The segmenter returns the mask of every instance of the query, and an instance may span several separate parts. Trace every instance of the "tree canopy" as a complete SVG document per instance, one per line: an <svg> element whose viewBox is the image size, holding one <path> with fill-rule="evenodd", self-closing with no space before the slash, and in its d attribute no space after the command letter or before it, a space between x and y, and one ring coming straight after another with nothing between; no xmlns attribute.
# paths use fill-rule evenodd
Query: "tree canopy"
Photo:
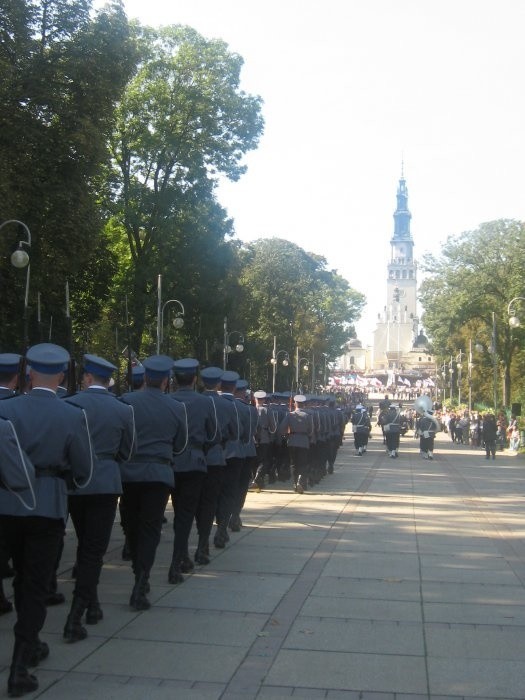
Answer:
<svg viewBox="0 0 525 700"><path fill-rule="evenodd" d="M498 402L508 406L511 399L511 378L519 382L513 397L520 395L523 390L523 333L520 329L511 329L508 323L508 304L515 297L524 296L523 267L525 263L525 225L516 220L498 220L482 224L478 229L449 238L440 256L426 256L424 262L425 279L420 288L420 300L425 310L423 320L427 330L432 339L435 353L445 359L456 356L461 348L465 358L472 341L479 348L473 361L473 384L479 399L491 396L492 371L495 361L497 381L501 383L502 391L498 393ZM521 309L525 314L525 304L521 301Z"/></svg>

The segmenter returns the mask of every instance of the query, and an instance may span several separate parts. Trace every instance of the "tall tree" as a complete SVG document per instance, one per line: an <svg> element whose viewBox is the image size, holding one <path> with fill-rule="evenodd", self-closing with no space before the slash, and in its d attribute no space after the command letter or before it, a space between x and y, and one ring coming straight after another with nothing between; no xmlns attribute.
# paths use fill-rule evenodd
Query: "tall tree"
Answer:
<svg viewBox="0 0 525 700"><path fill-rule="evenodd" d="M353 325L358 318L364 305L364 296L351 288L348 282L333 270L327 270L325 258L307 252L295 244L283 239L272 238L259 240L245 246L241 252L241 274L239 279L241 290L237 309L249 331L248 357L258 369L257 378L268 386L268 372L275 336L278 349L286 350L290 355L290 367L288 373L292 372L297 348L301 356L308 356L309 360L322 366L325 357L334 360L341 355L345 344L355 333Z"/></svg>
<svg viewBox="0 0 525 700"><path fill-rule="evenodd" d="M491 364L495 367L496 380L503 379L503 403L508 405L511 398L511 377L516 376L513 372L513 360L520 357L518 350L524 339L523 332L509 328L507 310L509 302L515 297L525 295L522 270L525 263L525 225L514 220L499 220L482 224L477 230L465 232L448 240L439 256L428 255L424 261L426 277L420 288L420 299L424 309L424 323L433 341L435 352L443 357L454 356L459 348L468 348L470 338L484 345L484 365L490 379ZM485 388L492 382L486 380Z"/></svg>
<svg viewBox="0 0 525 700"><path fill-rule="evenodd" d="M48 323L53 316L54 338L62 343L65 338L65 282L69 280L72 304L80 327L94 322L99 313L115 267L103 230L99 204L102 168L108 160L107 140L111 129L115 105L135 65L135 53L122 3L115 0L97 13L91 13L91 0L0 0L0 162L0 219L21 219L32 231L31 270L32 340L35 336L35 299L37 290L42 291L42 313ZM1 345L14 347L21 344L14 311L20 309L21 283L2 256L0 272L3 281L0 313ZM0 244L4 252L13 242L3 235Z"/></svg>
<svg viewBox="0 0 525 700"><path fill-rule="evenodd" d="M219 264L228 261L228 252L223 243L232 232L232 223L215 200L215 189L220 175L235 181L244 172L241 157L256 146L263 126L260 98L246 94L240 88L241 57L231 52L223 41L205 39L190 27L176 26L155 29L136 26L135 31L141 51L140 66L118 109L118 122L112 141L114 164L114 217L127 239L130 253L129 293L133 319L133 343L138 348L154 311L155 287L158 273L163 273L166 297L186 298L195 323L211 303L220 299L223 285L220 280L227 276L227 269Z"/></svg>

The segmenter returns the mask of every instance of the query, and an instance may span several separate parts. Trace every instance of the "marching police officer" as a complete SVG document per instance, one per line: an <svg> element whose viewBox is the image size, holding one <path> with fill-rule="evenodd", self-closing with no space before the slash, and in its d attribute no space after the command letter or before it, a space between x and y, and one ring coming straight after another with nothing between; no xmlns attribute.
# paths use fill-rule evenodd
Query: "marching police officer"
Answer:
<svg viewBox="0 0 525 700"><path fill-rule="evenodd" d="M160 541L163 519L170 492L174 485L174 456L184 450L187 443L186 421L183 404L175 401L165 392L169 384L173 361L169 356L155 355L144 360L145 374L145 388L140 391L129 392L120 397L123 402L133 407L137 439L136 452L130 461L120 464L123 490L121 507L125 515L124 520L135 578L135 582L130 599L130 606L136 610L148 610L151 604L147 596L150 572L154 562L157 548Z"/></svg>
<svg viewBox="0 0 525 700"><path fill-rule="evenodd" d="M0 400L7 398L11 398L16 395L16 390L18 382L18 376L21 360L21 356L14 353L2 353L0 356ZM5 539L0 526L0 615L5 614L14 610L12 604L5 595L3 587L3 578L10 578L14 573L9 564L10 557Z"/></svg>
<svg viewBox="0 0 525 700"><path fill-rule="evenodd" d="M354 436L354 444L357 456L362 456L367 448L371 425L369 414L365 406L364 407L360 402L355 408L351 416L352 427Z"/></svg>
<svg viewBox="0 0 525 700"><path fill-rule="evenodd" d="M229 540L227 529L234 508L238 490L239 477L244 463L244 451L242 443L243 427L241 419L241 411L239 402L235 400L234 393L237 381L240 377L237 372L227 370L221 376L221 396L230 403L234 414L234 435L225 441L225 453L226 465L218 501L216 517L217 529L214 538L214 547L219 548L224 548Z"/></svg>
<svg viewBox="0 0 525 700"><path fill-rule="evenodd" d="M195 567L189 556L188 543L194 518L197 510L202 488L207 472L205 453L214 444L220 444L221 434L218 418L213 401L208 397L195 391L195 386L199 364L197 360L192 358L178 359L174 364L174 374L177 387L171 398L184 406L187 432L187 443L184 451L175 456L175 485L171 492L174 511L174 539L172 559L168 575L169 583L176 584L184 581L182 573L188 573Z"/></svg>
<svg viewBox="0 0 525 700"><path fill-rule="evenodd" d="M254 477L249 488L259 491L263 489L265 484L265 477L269 475L272 468L272 455L271 446L273 437L270 432L271 426L270 415L268 407L266 404L267 397L267 393L262 390L254 392L254 396L256 403L256 408L258 415L255 438L257 457L257 465Z"/></svg>
<svg viewBox="0 0 525 700"><path fill-rule="evenodd" d="M307 398L303 395L299 394L294 396L295 409L284 417L278 427L278 431L279 435L287 436L287 442L295 492L302 494L306 490L308 481L309 457L310 440L314 430L312 416L302 408Z"/></svg>
<svg viewBox="0 0 525 700"><path fill-rule="evenodd" d="M115 517L118 497L122 491L119 463L128 461L132 455L135 442L135 431L133 409L123 404L108 389L112 374L117 368L105 359L91 354L85 354L84 359L83 391L64 400L83 409L87 415L93 450L96 456L92 480L80 495L73 490L69 497L69 510L78 540L76 563L76 579L71 608L64 630L64 637L69 643L84 639L87 635L86 629L81 625L81 618L86 609L86 624L95 624L104 616L98 600L97 589L104 556L107 550Z"/></svg>
<svg viewBox="0 0 525 700"><path fill-rule="evenodd" d="M238 486L231 517L229 523L229 527L232 532L239 532L242 526L240 514L244 505L249 486L256 471L257 455L255 440L255 435L257 428L258 414L257 410L250 400L252 394L248 389L248 382L242 378L236 382L235 395L244 427L241 439L243 447L243 463L239 477Z"/></svg>
<svg viewBox="0 0 525 700"><path fill-rule="evenodd" d="M233 403L217 393L223 369L211 366L203 369L199 374L204 386L203 395L209 398L212 402L219 422L220 442L210 447L206 454L207 473L204 480L195 516L196 525L198 534L198 545L193 559L196 563L205 565L209 563L209 538L212 528L226 465L224 446L228 440L236 439L236 413Z"/></svg>
<svg viewBox="0 0 525 700"><path fill-rule="evenodd" d="M85 487L91 478L94 463L85 412L57 398L56 389L70 356L65 349L50 343L34 345L25 356L30 369L31 392L0 402L0 416L11 421L16 429L21 446L35 467L35 508L29 511L12 493L2 490L0 494L0 518L13 559L16 574L13 582L17 620L14 627L15 642L8 683L8 693L12 696L20 696L38 689L37 678L28 672L28 668L49 656L49 647L37 638L46 618L45 599L54 570L67 516L67 479L78 488Z"/></svg>

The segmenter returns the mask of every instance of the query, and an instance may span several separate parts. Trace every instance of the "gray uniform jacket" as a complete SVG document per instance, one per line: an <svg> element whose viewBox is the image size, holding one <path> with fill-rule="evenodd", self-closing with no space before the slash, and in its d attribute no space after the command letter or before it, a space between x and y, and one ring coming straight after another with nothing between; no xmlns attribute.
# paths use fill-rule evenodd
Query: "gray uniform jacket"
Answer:
<svg viewBox="0 0 525 700"><path fill-rule="evenodd" d="M7 387L0 386L0 400L13 397L17 394L16 393Z"/></svg>
<svg viewBox="0 0 525 700"><path fill-rule="evenodd" d="M34 468L21 448L14 426L10 421L0 419L0 488L4 488L14 492L23 491L34 489ZM31 497L31 502L26 506L30 509L34 508L34 499Z"/></svg>
<svg viewBox="0 0 525 700"><path fill-rule="evenodd" d="M35 488L36 506L33 511L28 511L19 500L9 493L2 490L0 494L0 513L5 515L24 516L38 516L65 520L67 516L67 491L66 478L70 479L80 491L88 485L93 472L93 459L86 415L84 411L59 399L53 391L41 388L34 388L27 394L18 396L9 400L0 401L0 416L13 422L22 447L35 468Z"/></svg>
<svg viewBox="0 0 525 700"><path fill-rule="evenodd" d="M238 458L242 459L244 456L244 451L242 443L243 427L241 420L241 411L238 405L240 403L234 398L233 394L227 393L222 393L221 397L229 403L234 425L233 437L227 439L224 447L226 460L233 458Z"/></svg>
<svg viewBox="0 0 525 700"><path fill-rule="evenodd" d="M351 418L353 432L358 433L369 433L371 425L369 415L367 411L362 411L358 410L353 412Z"/></svg>
<svg viewBox="0 0 525 700"><path fill-rule="evenodd" d="M278 428L279 435L288 435L288 447L298 447L308 449L310 445L310 439L314 432L312 416L302 409L297 409L285 415Z"/></svg>
<svg viewBox="0 0 525 700"><path fill-rule="evenodd" d="M258 417L257 426L255 437L256 444L270 444L273 438L270 431L275 432L276 425L271 423L269 410L267 406L257 406Z"/></svg>
<svg viewBox="0 0 525 700"><path fill-rule="evenodd" d="M119 462L128 462L134 452L136 440L133 409L119 401L116 396L103 387L90 387L63 400L84 409L87 415L93 450L95 455L93 477L89 485L82 491L82 495L91 494L121 494L122 490Z"/></svg>
<svg viewBox="0 0 525 700"><path fill-rule="evenodd" d="M202 395L207 397L213 402L215 411L219 421L220 439L220 443L211 445L206 454L206 462L208 466L223 466L226 464L225 453L225 443L235 439L237 427L236 420L236 413L231 401L229 401L222 396L215 390L205 390Z"/></svg>
<svg viewBox="0 0 525 700"><path fill-rule="evenodd" d="M159 389L146 386L144 390L126 393L120 397L121 401L133 407L135 420L137 442L135 455L127 462L120 464L122 482L158 482L166 484L172 488L174 484L174 454L183 450L187 440L184 407Z"/></svg>
<svg viewBox="0 0 525 700"><path fill-rule="evenodd" d="M243 439L244 457L253 457L257 455L255 436L257 430L258 414L256 407L239 399L238 401L242 404L245 416L244 420L246 421L244 434L243 435Z"/></svg>
<svg viewBox="0 0 525 700"><path fill-rule="evenodd" d="M215 409L215 405L210 398L193 390L193 388L182 387L170 395L171 399L184 405L185 417L187 424L187 446L180 454L176 455L174 464L175 472L202 471L207 472L207 465L205 453L213 444L220 444L221 438L221 433L217 415Z"/></svg>

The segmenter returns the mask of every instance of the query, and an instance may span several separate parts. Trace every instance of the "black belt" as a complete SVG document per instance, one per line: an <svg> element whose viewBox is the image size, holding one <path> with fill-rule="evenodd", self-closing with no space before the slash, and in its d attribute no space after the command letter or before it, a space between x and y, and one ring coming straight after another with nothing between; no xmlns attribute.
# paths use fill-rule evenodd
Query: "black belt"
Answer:
<svg viewBox="0 0 525 700"><path fill-rule="evenodd" d="M115 461L115 455L113 454L96 454L97 461L98 460L100 461L105 460L110 460Z"/></svg>
<svg viewBox="0 0 525 700"><path fill-rule="evenodd" d="M46 477L66 478L68 473L62 469L57 467L49 467L43 468L35 467L35 475L37 478Z"/></svg>
<svg viewBox="0 0 525 700"><path fill-rule="evenodd" d="M131 461L130 459L130 464L137 463L153 463L165 465L172 465L172 460L167 458L154 456L135 456Z"/></svg>

